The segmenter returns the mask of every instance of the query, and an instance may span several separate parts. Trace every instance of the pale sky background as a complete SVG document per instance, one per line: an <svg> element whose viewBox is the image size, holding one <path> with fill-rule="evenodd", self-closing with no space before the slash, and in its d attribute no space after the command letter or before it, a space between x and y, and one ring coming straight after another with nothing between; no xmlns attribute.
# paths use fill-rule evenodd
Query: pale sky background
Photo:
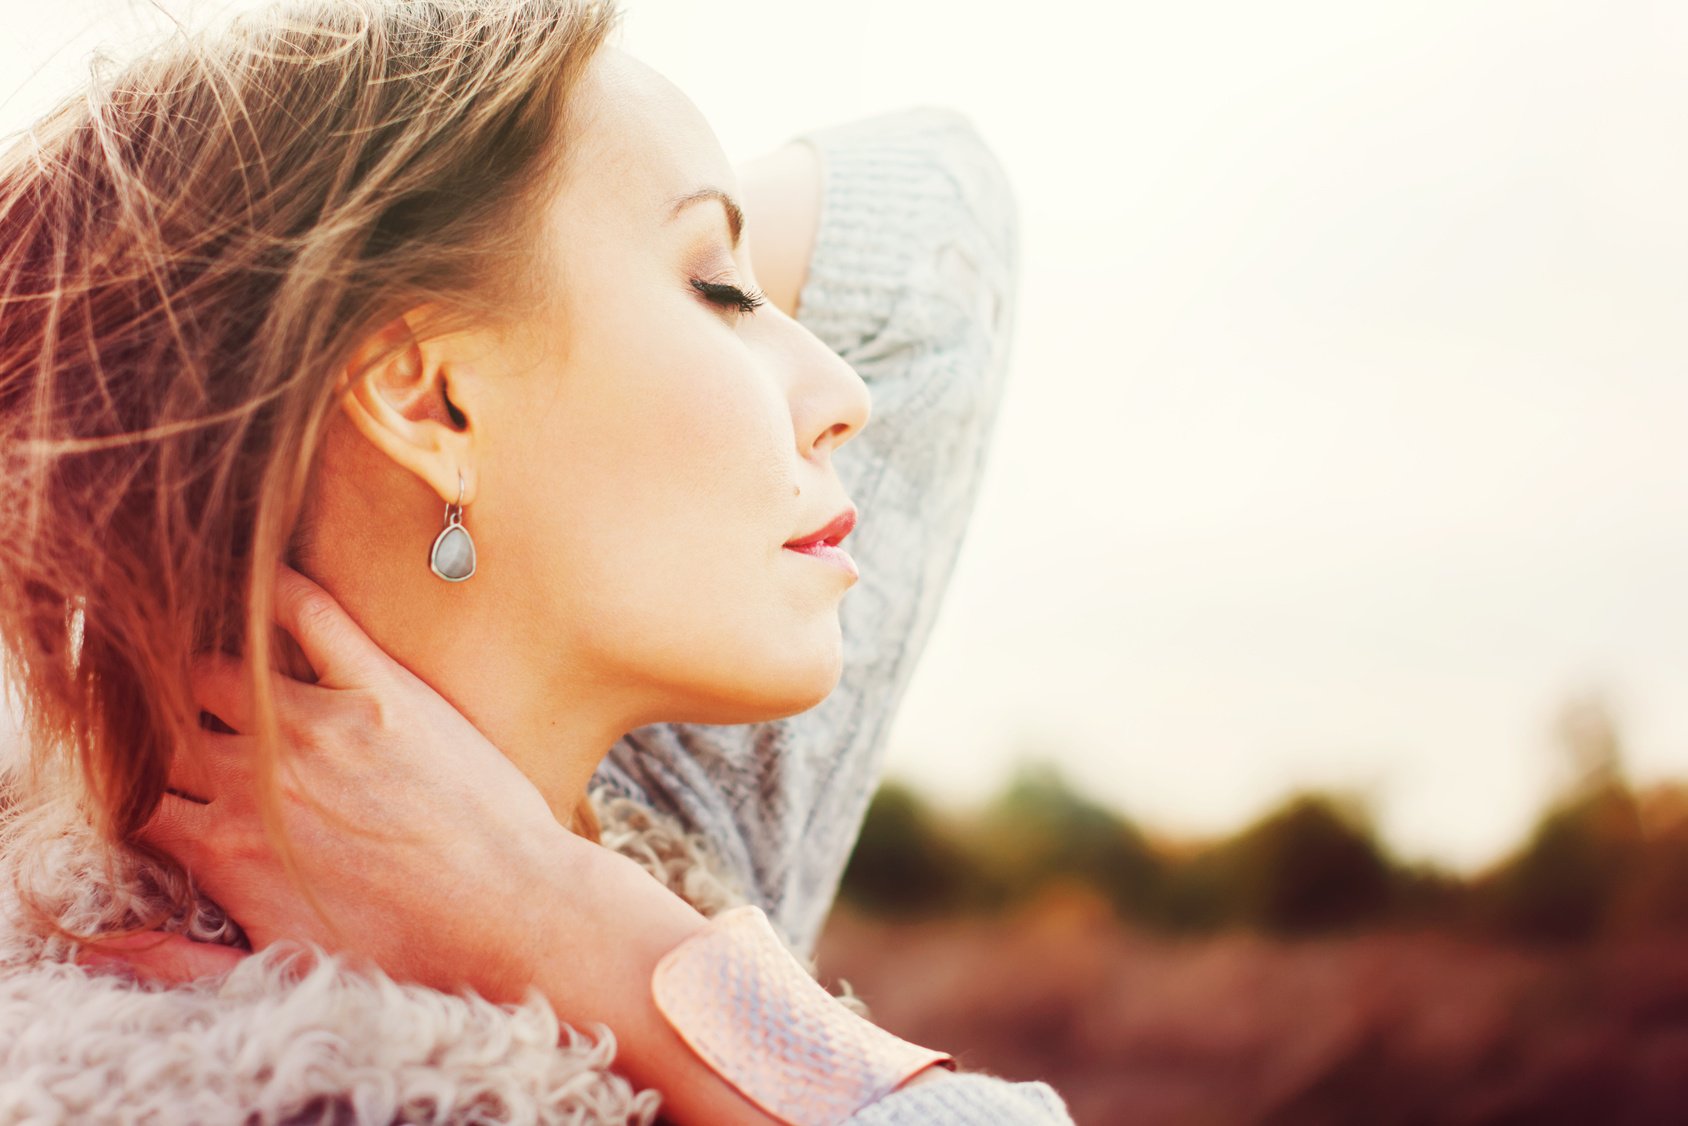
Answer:
<svg viewBox="0 0 1688 1126"><path fill-rule="evenodd" d="M942 0L626 0L623 45L688 91L735 160L751 157L804 129L911 104L944 103L969 113L1011 171L1022 207L1025 275L1010 385L976 517L930 647L892 731L891 771L959 806L994 792L1023 753L1051 756L1086 792L1163 831L1228 832L1303 787L1367 795L1385 839L1402 855L1471 868L1516 843L1558 783L1554 717L1570 697L1597 691L1611 704L1635 779L1688 778L1688 66L1688 6L1669 0L1581 4L1542 0L1100 3L1058 0L1023 6ZM12 15L0 67L16 94L0 111L0 129L13 130L76 78L88 44L146 23L142 5L79 0Z"/></svg>

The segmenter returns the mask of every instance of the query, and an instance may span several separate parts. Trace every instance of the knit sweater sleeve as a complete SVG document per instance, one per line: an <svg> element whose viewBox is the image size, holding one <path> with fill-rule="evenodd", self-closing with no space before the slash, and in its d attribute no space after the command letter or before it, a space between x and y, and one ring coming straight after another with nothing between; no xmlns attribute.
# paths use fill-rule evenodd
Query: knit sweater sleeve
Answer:
<svg viewBox="0 0 1688 1126"><path fill-rule="evenodd" d="M992 1126L1073 1126L1065 1101L1049 1084L1037 1081L1013 1083L980 1072L949 1074L932 1081L900 1089L859 1110L846 1121L851 1126L928 1126L933 1123L988 1124Z"/></svg>
<svg viewBox="0 0 1688 1126"><path fill-rule="evenodd" d="M662 724L637 729L616 743L594 781L673 814L706 837L796 951L811 953L880 776L887 731L931 632L972 511L1007 372L1020 258L1017 202L1005 169L967 116L947 107L922 105L813 129L792 138L820 154L823 184L817 239L798 299L796 318L854 368L869 387L872 407L867 425L833 455L844 490L860 511L848 545L861 573L840 604L844 668L835 690L814 709L777 721L739 726Z"/></svg>

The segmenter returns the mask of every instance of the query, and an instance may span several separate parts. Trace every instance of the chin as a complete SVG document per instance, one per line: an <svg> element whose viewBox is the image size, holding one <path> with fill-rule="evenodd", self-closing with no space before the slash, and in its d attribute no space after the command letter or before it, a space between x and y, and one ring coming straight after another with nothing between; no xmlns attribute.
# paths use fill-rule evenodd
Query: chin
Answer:
<svg viewBox="0 0 1688 1126"><path fill-rule="evenodd" d="M837 686L842 674L842 655L836 650L826 658L803 664L787 660L766 665L759 676L741 667L732 683L711 685L704 700L695 701L697 706L686 709L685 722L725 725L765 722L805 712L823 702Z"/></svg>
<svg viewBox="0 0 1688 1126"><path fill-rule="evenodd" d="M834 663L829 669L807 678L793 680L787 667L779 682L762 685L760 692L747 692L743 700L745 718L733 722L762 722L798 714L816 707L832 693L840 678L841 666Z"/></svg>
<svg viewBox="0 0 1688 1126"><path fill-rule="evenodd" d="M694 629L688 643L671 647L657 660L643 662L638 680L661 691L646 711L661 715L661 721L727 725L764 722L809 711L831 695L841 680L845 662L843 633L836 615L814 615L794 629L788 622L738 629L726 635L710 635Z"/></svg>

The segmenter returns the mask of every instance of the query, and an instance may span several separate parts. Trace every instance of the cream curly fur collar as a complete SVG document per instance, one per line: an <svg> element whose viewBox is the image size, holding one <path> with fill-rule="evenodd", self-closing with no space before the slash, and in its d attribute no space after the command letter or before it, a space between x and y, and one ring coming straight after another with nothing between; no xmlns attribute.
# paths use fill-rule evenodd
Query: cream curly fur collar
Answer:
<svg viewBox="0 0 1688 1126"><path fill-rule="evenodd" d="M562 1023L543 1001L509 1007L349 970L330 957L308 969L276 945L252 956L213 984L166 988L76 966L70 943L24 924L13 882L20 879L69 927L119 926L167 899L164 873L138 858L113 876L98 861L91 832L66 819L61 832L35 836L35 847L0 854L0 1122L313 1123L653 1123L661 1100L658 1090L636 1090L610 1067L617 1047L610 1031L598 1025L592 1035ZM634 859L708 916L744 900L702 839L633 800L594 792L604 844ZM203 896L193 917L169 927L208 941L240 943L239 930Z"/></svg>

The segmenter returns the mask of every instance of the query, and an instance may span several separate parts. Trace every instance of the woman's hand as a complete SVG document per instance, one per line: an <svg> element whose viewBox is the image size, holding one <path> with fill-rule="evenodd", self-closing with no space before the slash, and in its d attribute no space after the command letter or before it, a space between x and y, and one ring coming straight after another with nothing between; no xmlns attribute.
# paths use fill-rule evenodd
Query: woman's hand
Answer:
<svg viewBox="0 0 1688 1126"><path fill-rule="evenodd" d="M301 939L372 960L393 976L446 989L467 985L494 999L518 999L533 976L536 940L559 896L580 883L588 854L601 849L561 826L534 785L450 704L374 644L328 593L295 570L279 567L275 619L298 643L319 678L313 685L277 673L272 681L287 754L278 773L282 821L306 882L339 929L327 926L288 878L257 814L255 726L245 667L233 657L208 657L195 669L196 700L238 734L201 730L197 747L177 756L169 786L205 802L169 794L138 836L174 856L239 924L258 950L279 938ZM179 979L226 968L239 953L149 935L108 949L148 976Z"/></svg>
<svg viewBox="0 0 1688 1126"><path fill-rule="evenodd" d="M170 787L207 801L169 795L138 835L175 857L260 949L279 939L302 939L375 964L390 976L450 991L465 986L496 1002L518 1002L537 989L562 1019L578 1025L600 1022L616 1031L619 1069L640 1086L660 1086L672 1122L772 1125L774 1121L703 1063L654 1007L650 980L660 958L707 922L703 916L633 861L566 830L530 781L443 698L387 656L322 588L284 565L278 575L275 621L294 637L319 678L311 685L277 673L273 681L279 720L289 753L280 773L283 825L305 879L339 927L327 927L290 880L264 832L257 809L252 708L240 663L217 657L195 671L196 700L238 733L200 732L200 747L172 768ZM118 963L141 976L175 982L228 969L242 953L170 935L144 935L83 951L82 962Z"/></svg>

